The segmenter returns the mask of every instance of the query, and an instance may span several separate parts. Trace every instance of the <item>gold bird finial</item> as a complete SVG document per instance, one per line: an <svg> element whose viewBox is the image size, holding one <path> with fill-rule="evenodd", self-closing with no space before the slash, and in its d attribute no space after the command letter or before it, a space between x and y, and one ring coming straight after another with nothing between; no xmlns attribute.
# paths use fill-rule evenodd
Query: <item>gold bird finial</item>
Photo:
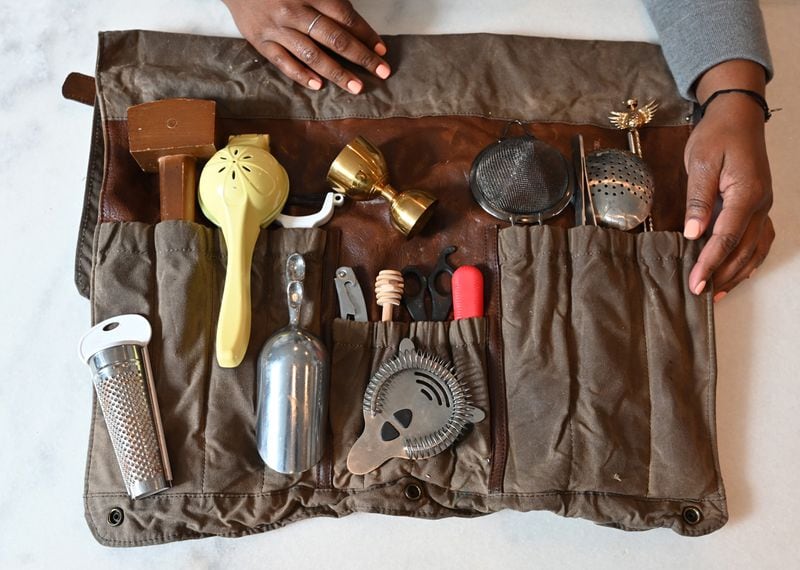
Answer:
<svg viewBox="0 0 800 570"><path fill-rule="evenodd" d="M635 98L630 98L625 103L629 110L621 112L612 111L608 117L612 125L619 129L626 130L637 129L642 127L651 121L655 113L658 108L658 104L652 100L643 107L638 109L638 100Z"/></svg>

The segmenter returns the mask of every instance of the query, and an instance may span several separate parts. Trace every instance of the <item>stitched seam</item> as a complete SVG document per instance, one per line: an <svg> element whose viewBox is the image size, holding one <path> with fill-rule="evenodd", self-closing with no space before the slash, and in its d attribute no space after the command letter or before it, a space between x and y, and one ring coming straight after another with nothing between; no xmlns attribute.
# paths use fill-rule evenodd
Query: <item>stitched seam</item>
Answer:
<svg viewBox="0 0 800 570"><path fill-rule="evenodd" d="M706 416L708 425L710 430L708 435L714 459L717 482L717 493L724 494L721 470L719 463L716 436L716 417L715 406L712 406L712 395L716 390L716 374L712 371L716 370L715 361L714 349L711 344L714 338L713 315L713 304L708 301L711 294L711 289L709 289L704 296L704 303L706 311L706 322L708 361L708 372L707 376L708 384L708 392L706 398Z"/></svg>
<svg viewBox="0 0 800 570"><path fill-rule="evenodd" d="M100 531L100 529L94 518L92 511L88 504L89 498L88 494L90 475L93 463L92 458L95 439L95 426L97 406L95 400L96 396L93 395L93 401L92 422L90 432L87 471L86 472L84 506L86 515L88 515L87 520L95 534L105 540L109 540ZM92 265L90 279L91 282L90 291L91 323L96 323L96 303L91 292L96 290L97 259L94 259ZM100 35L98 50L98 67L105 43L104 37ZM98 196L98 221L100 218L100 198L102 195L102 186ZM108 161L104 155L103 178L105 182L105 175ZM100 121L104 131L107 127L105 121ZM102 118L103 105L102 100L99 100Z"/></svg>
<svg viewBox="0 0 800 570"><path fill-rule="evenodd" d="M416 119L430 117L475 117L504 122L518 120L522 120L527 123L544 124L559 124L577 126L592 126L614 131L607 122L587 120L574 121L549 119L545 118L529 117L522 119L518 115L510 116L488 114L480 112L449 112L433 113L429 112L416 114L412 113L379 113L375 114L355 113L346 113L321 117L317 116L288 113L284 115L261 115L249 114L245 116L217 114L217 118L225 120L293 120L319 122L323 122L353 119L367 119L371 120L390 119ZM651 125L657 127L686 127L686 123L680 119L675 122L665 122ZM110 116L107 120L120 121L125 121L127 117L117 116Z"/></svg>
<svg viewBox="0 0 800 570"><path fill-rule="evenodd" d="M572 322L573 317L572 304L573 295L570 294L568 300L570 309L569 328L568 336L574 351L570 358L570 376L568 410L570 437L570 460L568 464L567 488L573 488L573 477L576 470L574 466L575 462L575 440L574 417L577 412L577 404L579 383L574 368L578 349L578 345L575 339L575 328ZM571 263L568 267L570 271L569 277L570 281L570 293L572 288L574 271ZM530 248L530 241L528 245Z"/></svg>
<svg viewBox="0 0 800 570"><path fill-rule="evenodd" d="M103 121L104 143L104 155L103 178L100 191L98 197L98 221L106 220L105 201L106 186L107 182L111 177L114 170L114 160L109 160L108 151L108 145L111 139L109 120ZM105 111L105 107L101 107L101 112ZM100 88L98 82L98 91ZM98 75L98 81L99 83L99 73Z"/></svg>
<svg viewBox="0 0 800 570"><path fill-rule="evenodd" d="M646 496L649 496L652 484L653 438L653 433L652 418L653 414L652 379L650 371L650 364L651 356L648 329L648 313L646 309L647 299L647 295L645 290L647 285L642 277L642 269L640 264L637 274L641 285L640 290L641 297L640 304L642 315L642 331L643 341L645 345L645 356L644 361L645 371L645 375L647 379L649 409L648 422L648 440L649 444L648 449L647 479Z"/></svg>
<svg viewBox="0 0 800 570"><path fill-rule="evenodd" d="M89 283L87 282L85 273L82 271L79 257L85 257L84 251L88 246L90 253L90 267L91 261L92 244L88 241L87 236L89 217L87 206L89 201L97 199L98 203L94 207L99 210L99 202L100 184L102 181L97 180L98 173L96 168L94 168L94 164L98 157L99 140L102 133L102 121L98 110L93 119L92 136L87 183L87 187L92 189L92 196L87 192L85 196L78 245L78 250L75 261L75 273L77 277L77 283L80 290L88 288ZM96 188L98 196L93 196ZM88 289L85 291L88 298L89 293ZM95 227L97 224L97 216L95 222Z"/></svg>
<svg viewBox="0 0 800 570"><path fill-rule="evenodd" d="M484 493L473 491L454 490L429 483L425 485L434 487L454 496L458 496L499 499L521 497L544 497L568 495L573 496L579 496L583 495L597 497L621 498L651 503L656 502L676 502L711 503L725 500L725 495L710 495L702 498L692 497L653 496L649 497L644 496L604 491L569 490L531 492L494 492ZM356 496L364 493L373 492L396 486L405 479L414 478L410 476L404 476L393 481L374 485L364 488L320 489L303 484L282 489L258 493L162 493L153 498L161 501L191 498L208 499L237 499L271 497L277 497L289 494L300 488L313 490L315 494L343 494L347 496ZM84 495L84 499L121 498L129 499L128 495L123 492L104 492Z"/></svg>
<svg viewBox="0 0 800 570"><path fill-rule="evenodd" d="M545 259L556 262L563 259L564 254L573 259L579 259L585 257L594 257L610 259L615 261L638 262L649 262L666 263L684 259L682 256L654 256L650 257L644 256L634 256L617 254L613 254L603 251L590 251L582 253L572 253L561 251L556 251L542 254L538 253L532 255L528 252L515 255L509 255L504 258L504 263L532 259Z"/></svg>
<svg viewBox="0 0 800 570"><path fill-rule="evenodd" d="M155 538L132 540L108 539L104 537L105 543L119 545L130 545L132 546L168 542L176 539L199 538L216 536L223 537L231 537L251 535L283 527L292 522L315 516L329 514L336 515L329 507L309 507L299 511L300 516L291 517L271 523L264 523L251 528L245 528L223 533L207 533L195 532L175 533L167 535L161 535Z"/></svg>
<svg viewBox="0 0 800 570"><path fill-rule="evenodd" d="M488 484L489 490L504 490L506 464L508 459L508 412L506 399L506 386L504 372L504 349L502 341L502 310L501 271L499 251L499 235L496 225L487 227L484 231L484 259L491 260L496 278L493 284L495 291L494 299L495 307L495 314L494 319L496 333L499 337L496 347L487 334L487 350L489 346L495 347L493 360L494 372L494 385L489 385L489 377L487 373L487 386L490 397L490 403L494 403L494 410L490 409L491 432L494 439L491 458L492 462Z"/></svg>
<svg viewBox="0 0 800 570"><path fill-rule="evenodd" d="M290 517L271 523L261 524L251 528L235 530L223 533L214 533L186 532L169 534L147 539L129 540L109 539L99 534L108 544L131 545L149 544L169 541L174 539L213 536L225 537L250 535L282 527L292 522L329 513L333 516L339 515L333 509L333 505L307 508L299 511L298 516ZM712 503L713 499L652 499L614 494L581 492L555 492L531 495L511 494L503 494L498 496L528 497L532 498L539 497L583 494L596 496L623 497L647 503L662 502L673 502ZM412 511L386 508L368 508L348 509L345 514L356 512L369 512L382 514L407 516L430 519L443 518L440 513L422 513L417 510ZM468 511L446 507L434 502L434 506L443 509L445 514L449 512L460 513L467 515L481 516L493 511L482 512ZM685 528L681 529L684 535L693 536L708 534L720 526L712 526L696 530ZM497 498L498 494L480 495L487 498ZM720 523L728 519L723 509ZM343 500L358 493L345 493ZM622 525L618 525L622 528L636 528ZM475 495L467 492L458 495Z"/></svg>
<svg viewBox="0 0 800 570"><path fill-rule="evenodd" d="M213 360L215 357L215 331L214 324L216 321L210 318L206 319L206 334L208 335L209 343L206 360L206 368L208 380L206 384L204 412L201 419L203 426L203 454L201 484L201 490L205 493L206 485L207 461L207 445L208 439L207 435L209 407L210 403L213 365ZM217 279L216 272L217 268L212 257L212 263L209 264L210 286L211 292L207 307L209 315L213 315L215 300L218 296ZM209 245L209 249L213 248L213 236L212 241Z"/></svg>

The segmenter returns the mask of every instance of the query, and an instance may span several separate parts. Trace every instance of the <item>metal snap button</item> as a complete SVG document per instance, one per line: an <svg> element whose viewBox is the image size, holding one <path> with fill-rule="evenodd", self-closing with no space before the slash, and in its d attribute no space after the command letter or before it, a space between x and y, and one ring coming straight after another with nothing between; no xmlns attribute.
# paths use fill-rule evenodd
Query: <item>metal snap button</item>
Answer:
<svg viewBox="0 0 800 570"><path fill-rule="evenodd" d="M420 486L415 483L411 483L405 487L404 492L405 497L410 500L413 501L419 500L422 496L422 490Z"/></svg>
<svg viewBox="0 0 800 570"><path fill-rule="evenodd" d="M694 506L686 506L682 512L682 516L685 522L690 525L695 525L701 522L703 518L702 511L698 508Z"/></svg>
<svg viewBox="0 0 800 570"><path fill-rule="evenodd" d="M122 509L118 507L113 507L109 512L107 518L107 522L110 526L114 527L118 526L123 523L124 517L124 513Z"/></svg>

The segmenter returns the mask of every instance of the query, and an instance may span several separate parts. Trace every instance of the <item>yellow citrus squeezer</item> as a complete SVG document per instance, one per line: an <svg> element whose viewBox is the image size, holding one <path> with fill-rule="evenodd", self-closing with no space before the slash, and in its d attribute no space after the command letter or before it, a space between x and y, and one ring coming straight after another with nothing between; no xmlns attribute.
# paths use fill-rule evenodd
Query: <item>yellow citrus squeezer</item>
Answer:
<svg viewBox="0 0 800 570"><path fill-rule="evenodd" d="M199 185L199 204L204 215L221 229L227 249L227 266L216 336L216 355L219 365L224 368L237 367L243 359L249 342L251 322L251 303L250 278L253 252L262 227L268 226L280 213L288 197L289 183L286 171L269 151L269 135L238 135L230 138L227 146L212 156L203 169Z"/></svg>

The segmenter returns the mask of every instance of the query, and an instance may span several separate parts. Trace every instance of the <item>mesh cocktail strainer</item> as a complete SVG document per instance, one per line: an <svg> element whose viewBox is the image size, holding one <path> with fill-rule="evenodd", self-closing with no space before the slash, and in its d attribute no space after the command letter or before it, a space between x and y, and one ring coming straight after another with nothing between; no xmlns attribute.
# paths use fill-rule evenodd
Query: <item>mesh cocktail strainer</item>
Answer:
<svg viewBox="0 0 800 570"><path fill-rule="evenodd" d="M513 223L539 223L560 213L570 201L572 193L569 165L563 155L553 147L529 134L521 122L515 121L505 128L500 140L481 151L473 163L470 175L470 185L474 198L483 209L495 217ZM525 130L525 135L506 138L509 127L516 122Z"/></svg>

